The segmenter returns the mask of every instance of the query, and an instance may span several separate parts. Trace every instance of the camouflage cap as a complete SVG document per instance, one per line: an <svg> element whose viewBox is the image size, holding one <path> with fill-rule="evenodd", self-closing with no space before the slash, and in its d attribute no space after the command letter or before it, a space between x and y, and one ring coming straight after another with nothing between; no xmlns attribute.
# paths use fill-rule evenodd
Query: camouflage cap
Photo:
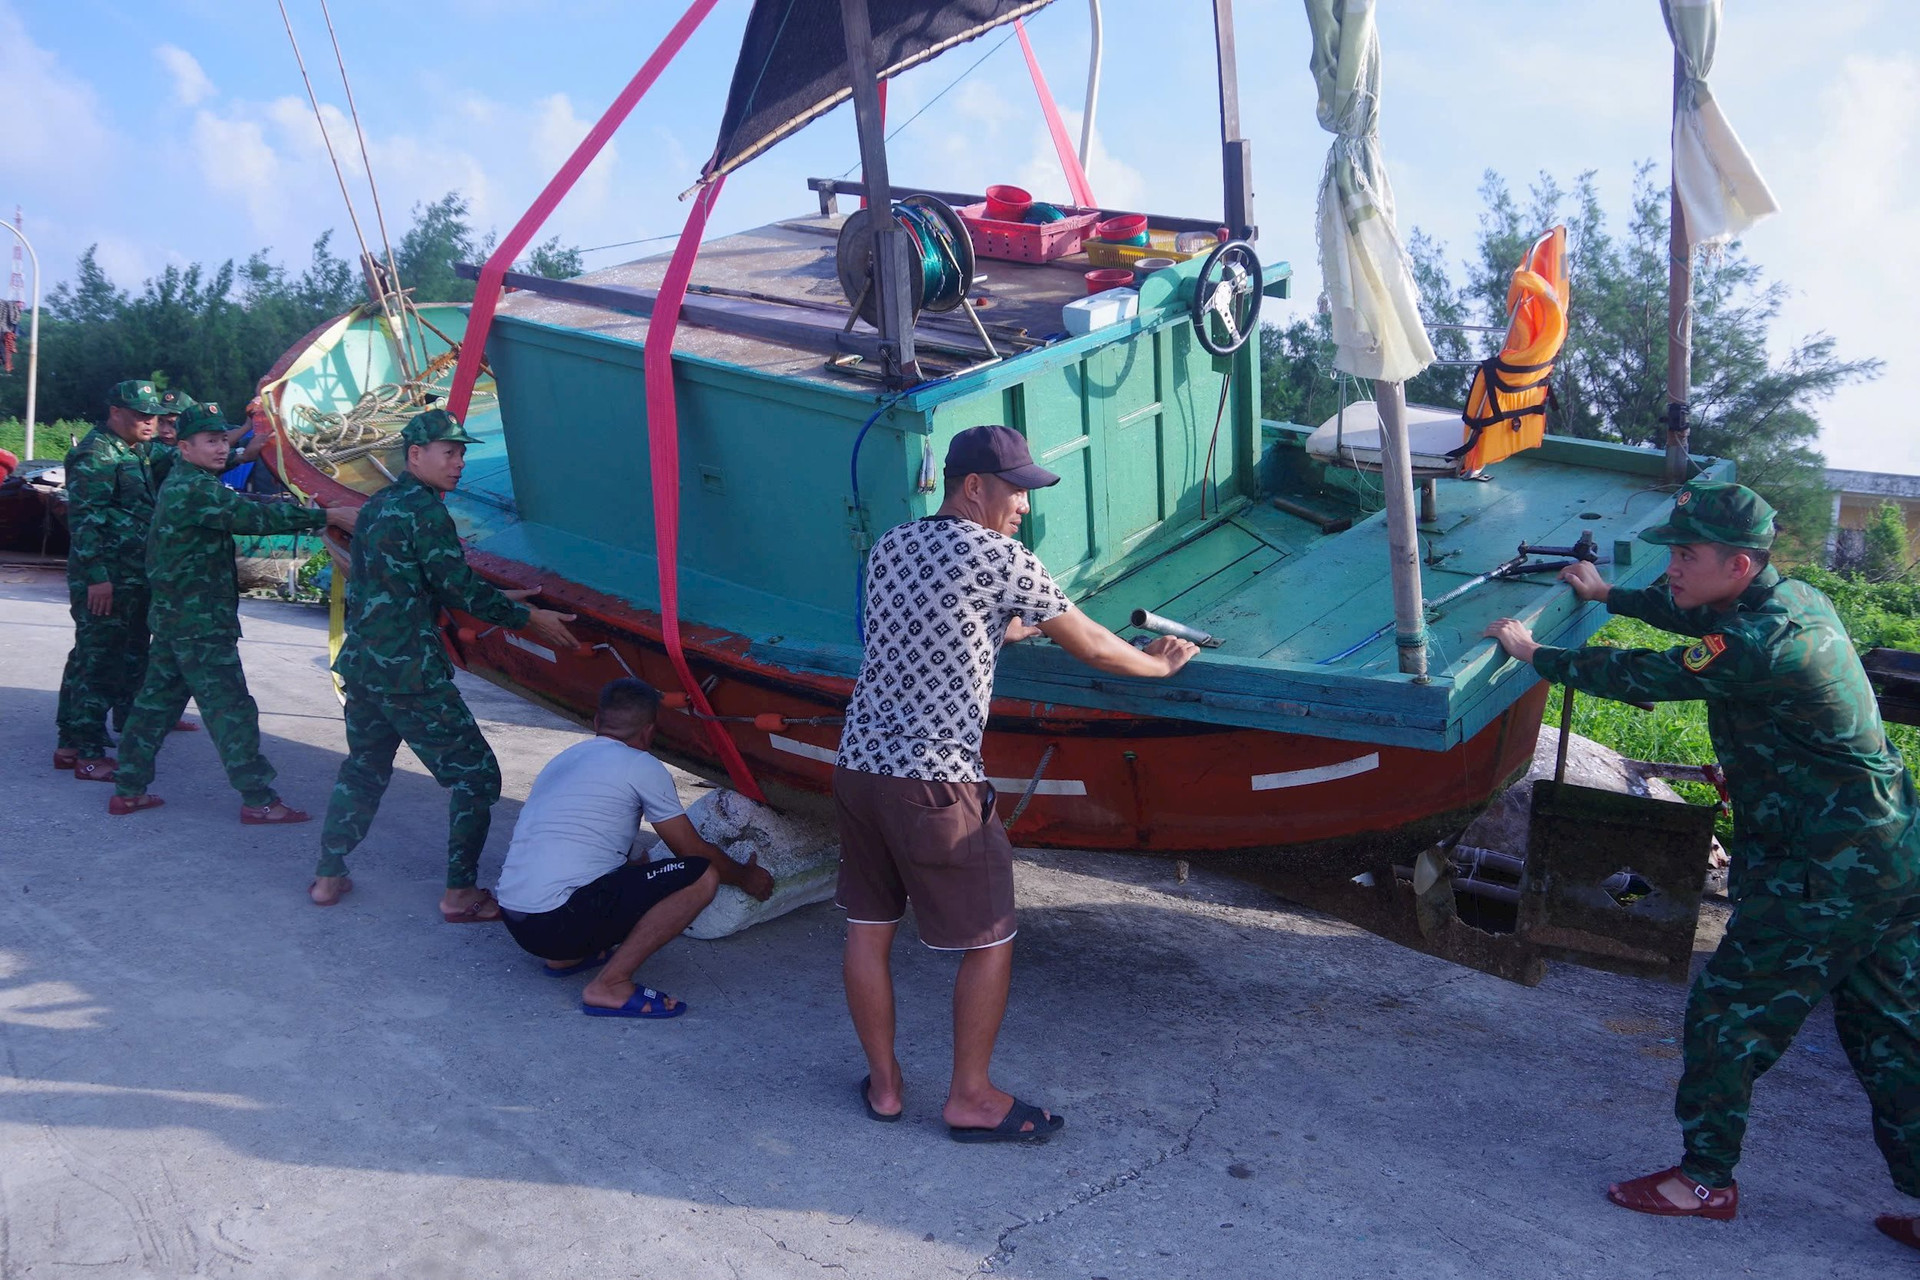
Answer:
<svg viewBox="0 0 1920 1280"><path fill-rule="evenodd" d="M151 380L138 379L123 381L113 386L106 395L108 406L125 408L142 415L160 415L171 411L163 407L160 393Z"/></svg>
<svg viewBox="0 0 1920 1280"><path fill-rule="evenodd" d="M190 402L190 407L183 410L176 426L177 439L183 440L192 435L207 432L227 432L232 429L225 419L220 406L214 402Z"/></svg>
<svg viewBox="0 0 1920 1280"><path fill-rule="evenodd" d="M1776 537L1774 509L1752 489L1733 483L1694 481L1677 492L1667 523L1642 530L1639 539L1661 545L1712 543L1740 548L1769 549Z"/></svg>
<svg viewBox="0 0 1920 1280"><path fill-rule="evenodd" d="M445 409L431 409L418 414L408 421L399 438L403 446L425 445L437 441L446 441L464 444L478 443L477 439L466 432L458 419Z"/></svg>
<svg viewBox="0 0 1920 1280"><path fill-rule="evenodd" d="M163 416L179 415L199 403L182 390L170 388L160 394L159 400L162 407L159 412Z"/></svg>

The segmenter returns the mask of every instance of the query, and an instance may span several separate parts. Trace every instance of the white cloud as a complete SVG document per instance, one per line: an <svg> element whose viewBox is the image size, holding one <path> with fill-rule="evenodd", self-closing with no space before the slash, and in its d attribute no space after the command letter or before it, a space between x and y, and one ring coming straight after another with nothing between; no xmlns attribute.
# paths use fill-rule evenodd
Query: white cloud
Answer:
<svg viewBox="0 0 1920 1280"><path fill-rule="evenodd" d="M224 117L203 109L196 113L192 136L194 153L202 174L211 189L229 197L245 207L256 226L270 224L285 206L281 182L281 166L278 154L268 142L262 125L257 120Z"/></svg>
<svg viewBox="0 0 1920 1280"><path fill-rule="evenodd" d="M187 106L196 106L217 91L199 62L190 52L171 44L161 44L154 54L173 78L175 100Z"/></svg>
<svg viewBox="0 0 1920 1280"><path fill-rule="evenodd" d="M536 169L548 175L559 170L590 130L591 124L576 114L567 94L556 93L534 104L531 155ZM578 180L566 199L578 212L597 213L606 207L618 158L617 142L609 140Z"/></svg>
<svg viewBox="0 0 1920 1280"><path fill-rule="evenodd" d="M1822 446L1833 466L1920 472L1920 438L1911 427L1911 406L1920 399L1920 361L1912 356L1914 334L1920 329L1920 262L1909 248L1920 241L1920 176L1913 171L1915 131L1920 130L1920 61L1910 54L1857 54L1844 60L1793 146L1776 147L1763 168L1783 210L1747 235L1747 250L1797 291L1784 310L1779 336L1790 339L1818 329L1836 336L1841 358L1880 357L1888 362L1882 379L1844 390L1817 411L1825 428Z"/></svg>
<svg viewBox="0 0 1920 1280"><path fill-rule="evenodd" d="M6 127L0 129L0 169L11 185L39 178L72 180L77 175L105 177L114 143L93 89L79 76L68 71L52 53L35 44L22 20L8 7L0 4L0 83L7 87Z"/></svg>

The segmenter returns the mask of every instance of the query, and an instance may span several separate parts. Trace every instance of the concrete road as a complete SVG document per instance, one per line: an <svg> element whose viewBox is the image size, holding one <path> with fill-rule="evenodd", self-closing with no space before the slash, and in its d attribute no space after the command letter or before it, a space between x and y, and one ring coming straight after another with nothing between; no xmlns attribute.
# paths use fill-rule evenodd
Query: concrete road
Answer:
<svg viewBox="0 0 1920 1280"><path fill-rule="evenodd" d="M341 907L323 912L305 901L318 827L243 828L206 734L174 735L159 763L164 810L111 819L105 788L50 771L55 693L69 635L63 579L47 571L0 569L0 769L0 1277L131 1276L913 1278L990 1272L1023 1277L1886 1277L1920 1261L1872 1231L1871 1215L1899 1206L1869 1134L1868 1110L1823 1013L1759 1089L1737 1223L1649 1220L1607 1205L1603 1186L1678 1157L1671 1107L1681 990L1564 968L1531 991L1414 954L1201 870L1181 886L1165 863L1040 852L1019 863L1022 924L1012 1005L996 1065L1001 1083L1068 1116L1064 1136L1033 1150L951 1144L938 1118L946 1066L950 959L903 944L897 962L909 1118L889 1127L865 1120L854 1093L863 1066L840 999L837 914L823 904L719 943L675 942L642 977L690 1001L687 1018L635 1025L581 1017L574 980L546 978L499 928L444 926L435 911L445 832L444 796L407 753ZM285 796L320 811L344 744L324 670L324 614L250 602L243 653ZM463 684L506 772L482 879L491 880L533 776L578 731L477 681Z"/></svg>

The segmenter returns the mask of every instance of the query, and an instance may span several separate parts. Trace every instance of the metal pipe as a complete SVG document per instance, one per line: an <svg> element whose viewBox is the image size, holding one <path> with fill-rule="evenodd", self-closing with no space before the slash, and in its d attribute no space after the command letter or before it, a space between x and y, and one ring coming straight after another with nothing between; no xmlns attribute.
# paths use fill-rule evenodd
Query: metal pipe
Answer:
<svg viewBox="0 0 1920 1280"><path fill-rule="evenodd" d="M29 333L28 376L25 412L24 462L33 460L35 449L35 427L37 400L38 325L40 309L41 274L36 251L19 224L21 216L17 209L15 223L0 223L15 235L26 249L32 264L34 278Z"/></svg>
<svg viewBox="0 0 1920 1280"><path fill-rule="evenodd" d="M1080 164L1084 171L1089 163L1091 139L1093 135L1099 92L1103 51L1103 27L1100 0L1090 0L1090 61L1079 151Z"/></svg>
<svg viewBox="0 0 1920 1280"><path fill-rule="evenodd" d="M1206 648L1218 648L1224 642L1206 631L1158 615L1142 608L1136 608L1131 614L1131 625L1138 628L1182 639Z"/></svg>
<svg viewBox="0 0 1920 1280"><path fill-rule="evenodd" d="M1428 679L1427 648L1410 455L1408 447L1403 386L1398 382L1374 381L1376 407L1381 423L1381 478L1386 500L1390 567L1400 671L1424 682Z"/></svg>

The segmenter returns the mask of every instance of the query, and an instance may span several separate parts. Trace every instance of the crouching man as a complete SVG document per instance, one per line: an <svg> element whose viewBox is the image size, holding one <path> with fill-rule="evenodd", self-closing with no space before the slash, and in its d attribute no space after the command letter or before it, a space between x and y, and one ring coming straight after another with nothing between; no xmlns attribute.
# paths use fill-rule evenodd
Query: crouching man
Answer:
<svg viewBox="0 0 1920 1280"><path fill-rule="evenodd" d="M507 930L524 950L547 961L546 971L558 977L602 965L582 994L582 1012L596 1017L667 1018L686 1012L685 1003L632 981L640 965L693 922L724 882L765 902L771 895L774 880L752 857L742 865L702 838L684 812L668 769L649 753L661 694L642 680L619 678L601 690L592 738L560 752L539 774L518 819L496 893ZM650 823L674 856L665 862L628 861L642 817Z"/></svg>

